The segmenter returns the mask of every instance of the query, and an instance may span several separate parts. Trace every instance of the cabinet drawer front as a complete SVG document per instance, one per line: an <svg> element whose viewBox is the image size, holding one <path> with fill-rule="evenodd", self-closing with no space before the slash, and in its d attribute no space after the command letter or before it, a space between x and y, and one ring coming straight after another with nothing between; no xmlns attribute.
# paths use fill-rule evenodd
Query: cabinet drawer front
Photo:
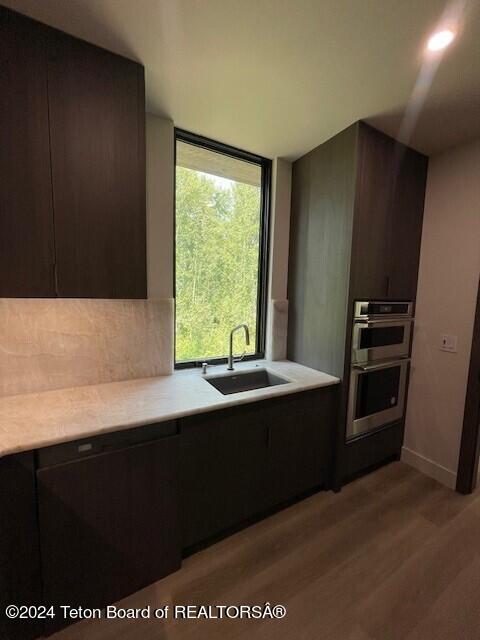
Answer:
<svg viewBox="0 0 480 640"><path fill-rule="evenodd" d="M69 604L73 606L101 607L116 601L174 571L180 564L180 554L177 501L178 436L173 436L37 471L41 551L45 602L49 604Z"/></svg>

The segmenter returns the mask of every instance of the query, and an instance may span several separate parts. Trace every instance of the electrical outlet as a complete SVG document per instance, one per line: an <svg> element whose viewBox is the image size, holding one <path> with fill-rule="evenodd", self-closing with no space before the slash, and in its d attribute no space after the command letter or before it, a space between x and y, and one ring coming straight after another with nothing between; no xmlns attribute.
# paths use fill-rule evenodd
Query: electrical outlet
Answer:
<svg viewBox="0 0 480 640"><path fill-rule="evenodd" d="M457 353L457 336L449 335L442 335L441 338L440 350L453 353Z"/></svg>

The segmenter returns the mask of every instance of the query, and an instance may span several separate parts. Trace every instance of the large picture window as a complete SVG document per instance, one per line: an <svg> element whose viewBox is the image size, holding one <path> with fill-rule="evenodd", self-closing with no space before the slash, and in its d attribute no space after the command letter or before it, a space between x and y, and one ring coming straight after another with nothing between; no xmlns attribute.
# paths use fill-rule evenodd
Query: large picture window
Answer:
<svg viewBox="0 0 480 640"><path fill-rule="evenodd" d="M175 325L175 358L177 366L188 366L200 361L220 361L228 355L230 331L239 323L246 323L250 330L250 346L245 346L243 333L237 332L234 341L234 351L239 354L246 350L246 358L264 357L267 272L268 212L271 162L265 159L183 131L176 130L175 218L176 222L175 275L176 318Z"/></svg>

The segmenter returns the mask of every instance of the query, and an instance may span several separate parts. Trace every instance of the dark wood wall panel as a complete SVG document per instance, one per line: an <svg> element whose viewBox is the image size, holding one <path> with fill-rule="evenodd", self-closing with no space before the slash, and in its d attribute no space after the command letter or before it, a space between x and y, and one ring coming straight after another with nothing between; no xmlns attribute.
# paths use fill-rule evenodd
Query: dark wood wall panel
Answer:
<svg viewBox="0 0 480 640"><path fill-rule="evenodd" d="M45 30L41 25L0 7L0 297L50 297L55 295L53 215L50 164Z"/></svg>

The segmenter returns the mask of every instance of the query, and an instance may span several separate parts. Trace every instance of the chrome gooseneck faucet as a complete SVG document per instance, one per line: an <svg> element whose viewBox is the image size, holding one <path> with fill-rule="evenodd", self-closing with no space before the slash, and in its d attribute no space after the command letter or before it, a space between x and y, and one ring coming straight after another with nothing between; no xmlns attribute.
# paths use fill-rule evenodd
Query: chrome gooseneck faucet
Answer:
<svg viewBox="0 0 480 640"><path fill-rule="evenodd" d="M233 337L235 332L243 328L245 332L245 342L248 347L250 343L249 331L248 324L242 323L233 328L230 334L229 352L227 370L232 371L234 370L233 363L242 360L246 352L244 351L243 355L237 360L234 359L233 352Z"/></svg>

